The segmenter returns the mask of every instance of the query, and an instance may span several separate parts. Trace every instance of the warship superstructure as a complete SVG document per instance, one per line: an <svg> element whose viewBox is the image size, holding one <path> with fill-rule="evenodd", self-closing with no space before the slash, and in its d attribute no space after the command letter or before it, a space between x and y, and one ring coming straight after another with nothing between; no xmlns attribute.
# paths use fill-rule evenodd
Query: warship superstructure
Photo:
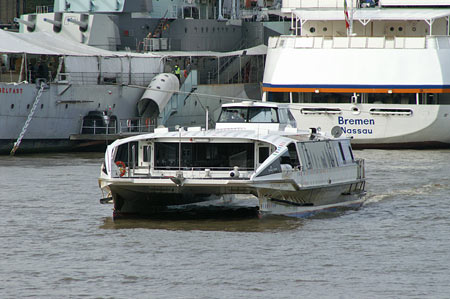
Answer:
<svg viewBox="0 0 450 299"><path fill-rule="evenodd" d="M135 1L81 1L55 0L53 11L45 9L39 13L24 15L15 21L20 24L19 32L0 30L0 58L1 62L0 83L0 153L56 151L102 148L112 140L124 134L136 134L149 131L160 125L206 125L205 112L213 115L223 102L229 101L234 97L260 99L260 85L262 78L268 37L288 32L291 23L277 9L281 4L249 1L194 1L190 0L158 1L145 0ZM98 135L94 138L85 139L86 135Z"/></svg>

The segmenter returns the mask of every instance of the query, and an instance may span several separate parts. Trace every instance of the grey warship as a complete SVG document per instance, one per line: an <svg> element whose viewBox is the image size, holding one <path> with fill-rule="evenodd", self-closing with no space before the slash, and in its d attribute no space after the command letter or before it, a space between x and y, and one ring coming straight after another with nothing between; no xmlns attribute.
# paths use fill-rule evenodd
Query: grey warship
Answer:
<svg viewBox="0 0 450 299"><path fill-rule="evenodd" d="M206 125L214 119L222 103L238 98L259 99L268 36L288 33L291 22L279 12L280 2L244 1L237 0L201 1L185 0L163 1L142 0L136 1L79 1L55 0L53 10L44 9L37 13L24 15L14 21L21 25L18 33L0 29L0 62L0 154L54 151L102 150L113 140L127 135L148 132L157 126Z"/></svg>

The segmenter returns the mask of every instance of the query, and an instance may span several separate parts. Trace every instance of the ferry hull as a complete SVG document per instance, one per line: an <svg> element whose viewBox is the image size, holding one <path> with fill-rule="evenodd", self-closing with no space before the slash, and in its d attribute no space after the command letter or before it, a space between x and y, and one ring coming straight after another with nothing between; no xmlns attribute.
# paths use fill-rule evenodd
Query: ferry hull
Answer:
<svg viewBox="0 0 450 299"><path fill-rule="evenodd" d="M269 183L274 188L260 188L250 181L240 181L216 182L212 181L208 182L204 180L192 181L187 180L184 186L176 186L171 179L158 179L159 183L141 183L136 187L136 179L129 183L108 184L107 190L111 192L114 205L114 217L141 216L149 216L159 213L167 212L168 207L188 205L216 201L224 196L231 198L238 194L255 195L259 200L258 209L261 215L280 215L292 217L308 217L324 211L331 211L340 208L359 208L364 200L364 181L313 188L306 188L293 191L286 191L280 183ZM239 200L238 208L246 201L254 202L250 200ZM225 202L226 206L230 206L230 202ZM275 188L278 184L281 188ZM103 185L102 180L99 185Z"/></svg>

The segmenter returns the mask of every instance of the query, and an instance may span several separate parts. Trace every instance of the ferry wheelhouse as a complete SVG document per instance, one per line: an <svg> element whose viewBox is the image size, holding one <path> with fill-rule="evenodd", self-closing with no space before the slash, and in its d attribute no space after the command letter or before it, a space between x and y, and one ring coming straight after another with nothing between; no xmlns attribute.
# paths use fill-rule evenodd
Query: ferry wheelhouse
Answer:
<svg viewBox="0 0 450 299"><path fill-rule="evenodd" d="M363 203L365 187L364 162L353 155L349 139L340 137L328 137L313 130L299 131L288 106L269 103L244 102L223 105L215 130L205 130L198 127L170 131L166 128L160 128L151 133L117 140L107 148L99 180L100 187L107 196L103 201L113 200L115 217L132 215L147 216L171 207L209 201L233 198L242 193L256 200L259 213L271 213L292 216L306 216L321 210L342 207L358 207Z"/></svg>
<svg viewBox="0 0 450 299"><path fill-rule="evenodd" d="M281 11L291 14L293 35L270 38L263 82L263 101L270 101L291 103L293 113L301 129L315 125L326 131L335 126L340 126L346 137L353 137L352 143L354 147L373 148L413 148L450 147L450 141L450 46L449 27L450 5L449 1L427 0L411 0L347 1L347 11L342 0L297 1L285 0Z"/></svg>

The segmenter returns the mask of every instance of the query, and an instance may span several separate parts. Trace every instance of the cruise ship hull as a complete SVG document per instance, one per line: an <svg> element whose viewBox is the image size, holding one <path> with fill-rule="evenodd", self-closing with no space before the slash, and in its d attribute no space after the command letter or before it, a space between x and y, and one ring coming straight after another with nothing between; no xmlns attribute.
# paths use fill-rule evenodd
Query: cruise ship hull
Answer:
<svg viewBox="0 0 450 299"><path fill-rule="evenodd" d="M341 127L343 135L352 138L352 144L355 149L368 148L404 149L409 148L450 148L450 131L448 131L448 124L450 120L450 105L408 105L376 104L337 104L317 103L301 104L291 104L292 112L300 128L305 129L319 126L320 131L330 133L335 126Z"/></svg>

